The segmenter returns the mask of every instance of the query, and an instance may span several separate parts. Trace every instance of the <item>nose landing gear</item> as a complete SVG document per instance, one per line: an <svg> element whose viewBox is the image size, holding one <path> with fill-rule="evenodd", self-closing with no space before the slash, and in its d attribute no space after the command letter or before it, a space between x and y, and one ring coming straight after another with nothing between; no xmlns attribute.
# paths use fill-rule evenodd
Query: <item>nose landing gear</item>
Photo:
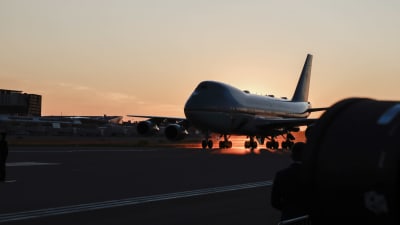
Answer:
<svg viewBox="0 0 400 225"><path fill-rule="evenodd" d="M212 149L213 147L213 142L214 141L210 140L210 136L208 131L204 133L205 135L205 139L202 140L202 148L205 149L207 148Z"/></svg>
<svg viewBox="0 0 400 225"><path fill-rule="evenodd" d="M212 149L213 145L213 141L211 140L204 139L203 141L202 139L202 148L205 149L208 147L210 149Z"/></svg>

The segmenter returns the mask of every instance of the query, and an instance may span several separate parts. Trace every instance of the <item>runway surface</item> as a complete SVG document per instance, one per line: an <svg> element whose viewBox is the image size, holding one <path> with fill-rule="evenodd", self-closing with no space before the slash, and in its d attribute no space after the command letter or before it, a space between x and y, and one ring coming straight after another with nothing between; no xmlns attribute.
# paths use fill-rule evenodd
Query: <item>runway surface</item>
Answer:
<svg viewBox="0 0 400 225"><path fill-rule="evenodd" d="M221 224L278 224L280 214L270 206L269 196L274 173L290 164L288 153L263 151L250 154L248 150L240 149L204 151L198 148L165 148L161 147L149 148L133 148L109 147L105 148L61 147L11 147L7 167L7 183L0 183L0 224Z"/></svg>

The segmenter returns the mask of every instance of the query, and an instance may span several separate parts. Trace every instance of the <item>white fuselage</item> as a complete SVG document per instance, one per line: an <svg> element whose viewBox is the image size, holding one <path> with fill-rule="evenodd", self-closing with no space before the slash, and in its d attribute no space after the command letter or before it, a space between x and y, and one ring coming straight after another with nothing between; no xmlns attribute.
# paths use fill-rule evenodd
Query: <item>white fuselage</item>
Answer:
<svg viewBox="0 0 400 225"><path fill-rule="evenodd" d="M187 101L184 108L186 117L195 127L204 130L223 134L254 135L264 135L269 134L265 130L257 127L258 124L265 124L275 119L290 118L306 118L309 114L307 110L311 107L308 102L295 102L285 99L274 98L269 96L256 95L245 92L226 84L213 81L205 81L199 84Z"/></svg>

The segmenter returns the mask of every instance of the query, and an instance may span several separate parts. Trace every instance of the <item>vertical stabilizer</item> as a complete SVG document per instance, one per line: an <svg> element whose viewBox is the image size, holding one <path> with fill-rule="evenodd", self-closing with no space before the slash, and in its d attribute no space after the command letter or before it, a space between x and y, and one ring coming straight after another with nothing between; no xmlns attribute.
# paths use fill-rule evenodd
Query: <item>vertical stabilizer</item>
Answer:
<svg viewBox="0 0 400 225"><path fill-rule="evenodd" d="M312 61L313 56L310 54L308 54L303 67L299 80L297 84L296 89L292 98L292 101L297 102L307 102L308 100L309 89L311 73Z"/></svg>

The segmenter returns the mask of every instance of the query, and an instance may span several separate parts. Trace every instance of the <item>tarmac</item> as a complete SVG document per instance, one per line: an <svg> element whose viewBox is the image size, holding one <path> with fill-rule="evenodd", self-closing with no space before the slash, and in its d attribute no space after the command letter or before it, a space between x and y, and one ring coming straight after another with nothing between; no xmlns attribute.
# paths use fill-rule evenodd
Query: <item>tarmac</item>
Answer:
<svg viewBox="0 0 400 225"><path fill-rule="evenodd" d="M253 154L243 148L209 150L205 151L197 147L95 147L63 146L43 147L11 146L7 166L7 181L0 184L0 224L150 224L264 224L278 224L280 212L272 208L269 199L273 177L277 171L289 165L291 161L287 152L278 151L258 150Z"/></svg>

